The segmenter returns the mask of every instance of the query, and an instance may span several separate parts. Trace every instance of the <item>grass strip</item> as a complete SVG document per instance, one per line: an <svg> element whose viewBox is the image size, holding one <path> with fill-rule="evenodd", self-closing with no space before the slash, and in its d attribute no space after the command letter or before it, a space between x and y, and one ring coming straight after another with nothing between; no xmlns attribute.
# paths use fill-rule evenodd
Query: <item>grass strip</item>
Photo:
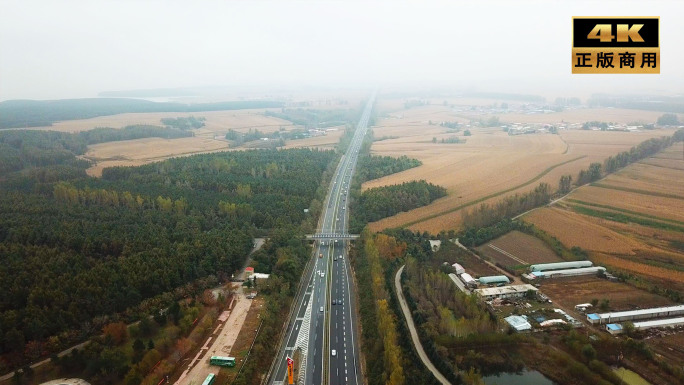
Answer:
<svg viewBox="0 0 684 385"><path fill-rule="evenodd" d="M629 210L615 207L607 205L598 204L574 199L567 199L566 202L570 202L579 204L583 205L607 209L623 213L635 215L642 217L653 219L664 222L667 222L678 225L684 225L684 222L665 218L662 218L657 216Z"/></svg>
<svg viewBox="0 0 684 385"><path fill-rule="evenodd" d="M617 222L624 223L633 223L649 227L680 232L684 232L684 227L672 224L664 223L628 215L597 210L577 205L570 205L573 211L581 214L606 219Z"/></svg>
<svg viewBox="0 0 684 385"><path fill-rule="evenodd" d="M684 197L678 195L672 194L662 193L651 191L646 190L636 189L625 187L615 186L602 183L590 183L591 186L622 191L631 192L644 195L654 196L684 200Z"/></svg>

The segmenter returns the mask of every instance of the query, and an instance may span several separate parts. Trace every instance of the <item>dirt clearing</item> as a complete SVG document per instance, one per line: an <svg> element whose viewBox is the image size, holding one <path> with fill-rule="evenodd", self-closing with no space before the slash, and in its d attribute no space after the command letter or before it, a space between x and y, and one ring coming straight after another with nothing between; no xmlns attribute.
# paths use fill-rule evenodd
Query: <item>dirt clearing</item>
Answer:
<svg viewBox="0 0 684 385"><path fill-rule="evenodd" d="M662 306L675 304L670 300L666 298L634 287L624 283L616 282L611 282L605 279L592 276L572 277L548 279L538 281L541 285L540 290L554 301L559 303L562 307L573 310L575 305L583 303L590 303L592 299L609 300L609 310L614 311L619 311Z"/></svg>
<svg viewBox="0 0 684 385"><path fill-rule="evenodd" d="M486 244L476 248L480 254L490 259L495 262L507 267L540 263L545 263L558 262L562 261L544 242L530 235L517 231L513 231Z"/></svg>

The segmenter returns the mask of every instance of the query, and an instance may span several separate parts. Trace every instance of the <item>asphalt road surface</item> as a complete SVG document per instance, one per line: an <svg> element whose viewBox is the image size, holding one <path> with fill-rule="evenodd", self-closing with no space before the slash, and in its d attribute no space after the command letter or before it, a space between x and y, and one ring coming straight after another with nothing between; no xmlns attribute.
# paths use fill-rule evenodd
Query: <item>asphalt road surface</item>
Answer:
<svg viewBox="0 0 684 385"><path fill-rule="evenodd" d="M306 329L301 327L308 325L308 347L306 353L305 384L362 384L360 369L358 338L355 325L358 321L355 316L354 289L347 252L347 241L333 238L316 242L313 268L305 272L303 278L307 284L299 297L294 302L296 307L286 332L283 347L276 356L276 361L269 382L276 385L287 383L286 357L292 357L301 331L306 334ZM348 229L347 205L351 180L357 161L358 153L367 130L367 125L375 98L373 95L367 103L348 150L343 156L333 177L322 215L320 233L346 234ZM307 320L307 306L312 306Z"/></svg>

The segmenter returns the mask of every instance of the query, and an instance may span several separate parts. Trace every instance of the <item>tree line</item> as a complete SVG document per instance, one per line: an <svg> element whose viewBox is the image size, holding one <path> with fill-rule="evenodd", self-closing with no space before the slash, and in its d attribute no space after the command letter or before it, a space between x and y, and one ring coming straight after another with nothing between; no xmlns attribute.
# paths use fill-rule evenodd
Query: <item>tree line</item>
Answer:
<svg viewBox="0 0 684 385"><path fill-rule="evenodd" d="M241 133L231 129L225 135L225 139L233 141L233 146L239 146L245 143L262 139L275 140L278 146L285 146L285 140L302 139L310 136L309 131L302 129L296 129L288 131L284 131L283 129L269 133L262 132L257 129L250 129L245 133Z"/></svg>
<svg viewBox="0 0 684 385"><path fill-rule="evenodd" d="M200 117L188 116L190 117L166 118L162 118L160 122L167 127L171 127L176 128L182 130L187 130L200 128L206 125L205 124L206 118Z"/></svg>
<svg viewBox="0 0 684 385"><path fill-rule="evenodd" d="M8 173L32 167L38 167L50 165L61 165L79 168L88 167L88 162L76 158L76 156L85 154L88 145L107 142L153 137L159 137L169 139L192 136L194 134L179 129L148 125L131 125L120 129L108 128L98 128L73 134L69 133L53 131L19 130L0 131L0 177Z"/></svg>
<svg viewBox="0 0 684 385"><path fill-rule="evenodd" d="M446 188L429 183L424 180L417 181L405 182L401 184L384 186L369 189L363 192L354 202L352 209L354 213L354 222L359 229L350 231L358 231L365 223L374 221L394 215L400 212L407 211L430 204L433 201L446 195Z"/></svg>
<svg viewBox="0 0 684 385"><path fill-rule="evenodd" d="M356 123L365 104L361 104L361 108L337 109L327 109L323 110L315 109L304 109L300 108L294 109L288 109L284 108L279 112L271 110L265 111L264 115L278 118L289 121L305 128L323 128L344 125L348 123Z"/></svg>
<svg viewBox="0 0 684 385"><path fill-rule="evenodd" d="M397 315L397 305L393 290L394 272L400 259L404 254L407 244L385 234L372 234L364 229L360 242L356 243L350 255L357 279L359 292L367 294L359 296L360 323L362 323L361 346L365 354L365 360L368 383L377 384L395 384L414 383L433 384L437 381L422 365L413 351L408 331L403 322Z"/></svg>
<svg viewBox="0 0 684 385"><path fill-rule="evenodd" d="M552 195L551 186L546 183L540 183L534 190L526 193L517 193L514 195L505 197L501 201L491 204L487 203L483 203L475 208L464 210L462 214L462 222L464 228L482 228L501 221L506 218L511 218L516 215L531 209L548 203Z"/></svg>
<svg viewBox="0 0 684 385"><path fill-rule="evenodd" d="M0 114L3 118L0 122L0 128L20 128L44 126L51 126L54 122L67 120L82 119L125 113L160 112L193 112L282 107L284 103L276 101L237 101L189 104L172 102L155 102L138 99L116 98L90 98L86 99L69 99L40 101L34 100L11 100L0 102Z"/></svg>
<svg viewBox="0 0 684 385"><path fill-rule="evenodd" d="M356 171L357 177L362 181L366 181L376 179L422 165L420 161L403 155L397 158L388 156L374 156L365 151L360 153L358 166Z"/></svg>

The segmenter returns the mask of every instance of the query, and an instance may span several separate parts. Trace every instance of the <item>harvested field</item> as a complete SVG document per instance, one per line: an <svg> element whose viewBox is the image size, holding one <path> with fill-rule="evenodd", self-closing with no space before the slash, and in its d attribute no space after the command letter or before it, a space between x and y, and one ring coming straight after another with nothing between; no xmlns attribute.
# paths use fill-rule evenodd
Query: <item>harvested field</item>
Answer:
<svg viewBox="0 0 684 385"><path fill-rule="evenodd" d="M84 157L97 163L87 171L90 176L101 176L103 168L115 166L136 166L177 156L230 150L230 142L225 139L225 134L230 130L244 133L250 130L258 130L264 133L301 128L288 121L277 118L265 116L263 110L254 110L217 111L196 113L136 113L107 116L89 119L60 122L51 127L43 127L45 129L69 132L75 132L87 130L97 127L107 127L120 128L128 125L139 124L161 125L160 118L187 116L206 117L205 126L199 129L193 130L195 137L173 139L147 138L133 140L103 143L90 146ZM330 131L327 135L297 140L287 141L285 148L305 147L334 148L342 135L344 127L335 127L337 131ZM271 147L269 142L255 141L233 149Z"/></svg>
<svg viewBox="0 0 684 385"><path fill-rule="evenodd" d="M269 132L277 130L281 127L293 126L292 122L273 117L264 116L265 109L247 109L245 110L213 111L186 113L182 112L142 113L129 113L97 117L89 119L73 120L58 122L50 126L35 128L40 129L65 132L73 132L86 131L98 127L104 127L121 128L125 126L138 124L161 125L161 118L170 118L194 116L206 118L205 126L195 132L201 135L211 133L225 135L229 129L240 130L258 129L263 132ZM281 109L272 109L276 111Z"/></svg>
<svg viewBox="0 0 684 385"><path fill-rule="evenodd" d="M540 290L566 309L573 309L576 304L591 302L592 299L610 299L610 310L616 311L629 310L640 308L666 306L674 304L671 300L659 295L653 294L624 283L610 281L592 276L584 276L582 277L574 277L558 278L539 281L541 285Z"/></svg>
<svg viewBox="0 0 684 385"><path fill-rule="evenodd" d="M496 202L506 195L529 191L541 182L546 182L555 188L561 175L570 174L574 176L593 162L601 162L609 156L628 149L649 138L671 135L672 130L654 130L642 132L631 132L564 130L558 135L546 134L521 135L511 136L497 128L470 128L472 136L464 137L461 133L448 133L448 128L437 125L442 121L469 122L468 117L447 106L430 105L395 111L373 128L375 137L397 137L373 143L371 152L376 155L400 156L405 155L421 160L422 166L364 183L363 189L421 179L445 187L449 195L429 205L369 224L372 230L379 231L385 228L405 226L412 230L436 232L459 228L462 208L485 202ZM603 110L581 110L586 116L585 120L604 120L599 115ZM460 144L442 144L440 139L455 136L467 141ZM546 121L552 123L561 120L554 118ZM642 111L630 111L636 115Z"/></svg>
<svg viewBox="0 0 684 385"><path fill-rule="evenodd" d="M84 157L95 161L95 165L88 169L87 173L92 176L101 176L104 167L121 166L136 166L166 159L171 157L228 150L229 142L199 137L189 137L174 139L150 138L102 143L90 146Z"/></svg>
<svg viewBox="0 0 684 385"><path fill-rule="evenodd" d="M658 195L663 197L672 196L680 201L684 200L684 180L681 179L684 174L684 169L678 169L659 167L645 164L637 163L618 172L601 181L597 185L603 188L618 190L622 189L628 191L641 191L640 195Z"/></svg>
<svg viewBox="0 0 684 385"><path fill-rule="evenodd" d="M517 231L513 231L484 245L476 248L481 254L502 265L508 267L541 263L549 263L562 261L543 241L530 235Z"/></svg>
<svg viewBox="0 0 684 385"><path fill-rule="evenodd" d="M608 228L603 225L604 220L596 219L556 207L535 210L523 217L525 221L533 224L542 230L558 238L566 247L577 246L590 251L634 255L636 250L641 247L640 243L630 238Z"/></svg>
<svg viewBox="0 0 684 385"><path fill-rule="evenodd" d="M541 208L526 215L522 218L557 238L568 248L578 246L589 251L591 259L597 264L640 277L655 287L684 291L684 213L681 209L684 205L684 179L684 170L647 165L653 159L663 159L675 165L678 159L668 158L672 153L671 147L652 158L633 164L593 185L584 186L574 191L563 201L550 208Z"/></svg>
<svg viewBox="0 0 684 385"><path fill-rule="evenodd" d="M514 114L514 113L498 115L502 121L514 123L516 122L529 123L541 123L558 122L562 121L570 123L582 123L590 121L601 121L627 124L631 122L654 123L663 112L626 109L606 108L581 108L579 109L571 109L558 112L539 114Z"/></svg>
<svg viewBox="0 0 684 385"><path fill-rule="evenodd" d="M586 204L596 207L601 207L618 211L622 210L626 210L631 213L639 213L651 216L670 219L674 221L684 221L684 210L680 210L684 205L683 201L678 199L663 197L658 197L644 198L642 194L638 194L631 192L590 186L586 186L572 193L571 199L573 203ZM678 183L673 180L673 184Z"/></svg>
<svg viewBox="0 0 684 385"><path fill-rule="evenodd" d="M592 258L595 262L597 264L614 267L614 268L634 274L646 276L661 280L667 280L684 283L684 271L675 271L670 269L654 266L648 264L636 262L628 259L600 253L598 253L592 256Z"/></svg>

